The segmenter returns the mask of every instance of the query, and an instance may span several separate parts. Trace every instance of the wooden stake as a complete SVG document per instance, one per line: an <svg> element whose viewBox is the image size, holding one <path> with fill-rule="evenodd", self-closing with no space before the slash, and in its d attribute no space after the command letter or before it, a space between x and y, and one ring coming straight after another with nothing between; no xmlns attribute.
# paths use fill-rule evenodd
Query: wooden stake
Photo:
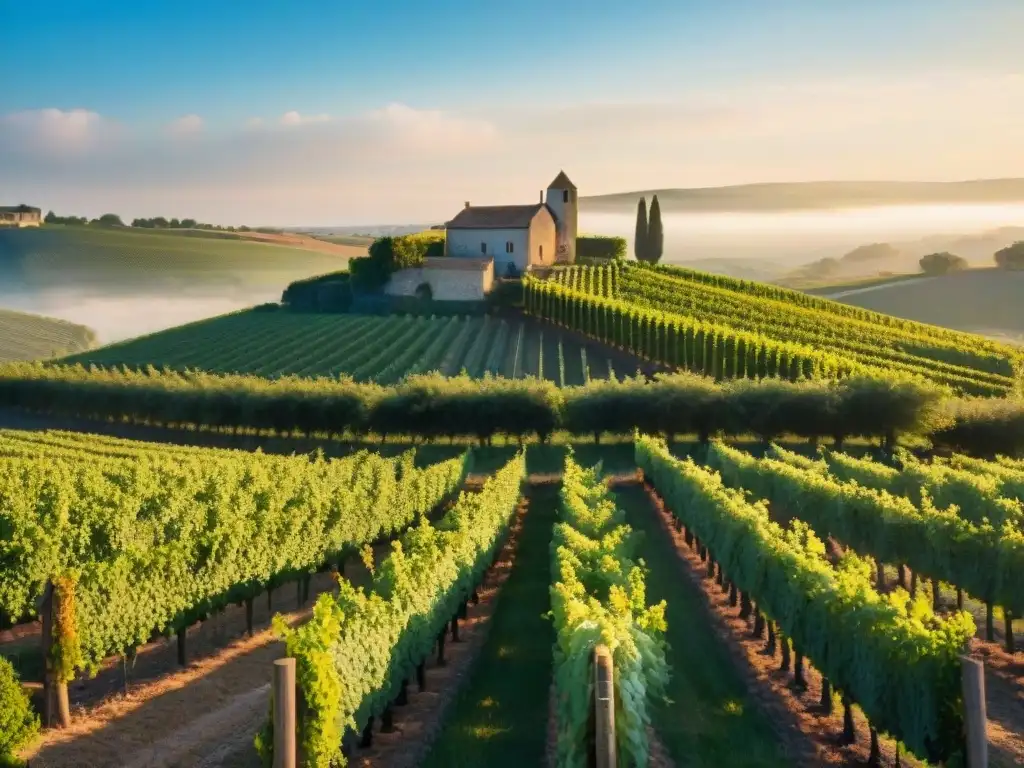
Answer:
<svg viewBox="0 0 1024 768"><path fill-rule="evenodd" d="M902 589L907 589L907 567L903 564L898 565L898 584Z"/></svg>
<svg viewBox="0 0 1024 768"><path fill-rule="evenodd" d="M417 667L417 683L418 689L421 693L426 690L425 662L421 662Z"/></svg>
<svg viewBox="0 0 1024 768"><path fill-rule="evenodd" d="M273 764L274 768L297 768L296 715L296 663L294 658L285 658L274 661L273 691L274 695L274 757Z"/></svg>
<svg viewBox="0 0 1024 768"><path fill-rule="evenodd" d="M881 765L881 757L878 734L876 728L872 727L870 729L870 750L868 764L871 768L876 768Z"/></svg>
<svg viewBox="0 0 1024 768"><path fill-rule="evenodd" d="M967 746L967 768L988 768L988 748L986 732L987 720L984 675L984 668L982 662L967 656L961 656L962 678L962 685Z"/></svg>
<svg viewBox="0 0 1024 768"><path fill-rule="evenodd" d="M445 643L447 632L447 625L442 630L439 636L438 641L437 666L442 667L447 665L444 657Z"/></svg>
<svg viewBox="0 0 1024 768"><path fill-rule="evenodd" d="M856 734L854 722L852 714L852 705L847 695L843 693L841 699L844 711L843 716L843 724L842 743L848 745L856 743Z"/></svg>
<svg viewBox="0 0 1024 768"><path fill-rule="evenodd" d="M40 612L42 620L42 649L44 664L44 705L43 722L46 727L58 726L64 728L71 726L70 708L67 682L60 678L54 647L59 644L60 638L56 636L60 629L55 618L61 614L61 593L52 583L48 582L45 588Z"/></svg>
<svg viewBox="0 0 1024 768"><path fill-rule="evenodd" d="M180 666L186 666L187 662L186 643L187 631L187 627L181 627L177 632L177 661Z"/></svg>
<svg viewBox="0 0 1024 768"><path fill-rule="evenodd" d="M995 642L994 629L994 623L993 606L991 602L986 602L986 641L991 642Z"/></svg>
<svg viewBox="0 0 1024 768"><path fill-rule="evenodd" d="M825 713L825 714L830 715L832 714L834 708L830 681L826 677L822 677L821 688L820 705Z"/></svg>
<svg viewBox="0 0 1024 768"><path fill-rule="evenodd" d="M1005 648L1008 653L1013 654L1016 652L1015 643L1015 639L1013 627L1013 613L1008 609L1004 607L1004 620L1005 642Z"/></svg>
<svg viewBox="0 0 1024 768"><path fill-rule="evenodd" d="M600 645L595 648L593 665L594 683L595 738L596 748L596 768L616 768L616 751L614 705L614 677L611 653L606 646Z"/></svg>
<svg viewBox="0 0 1024 768"><path fill-rule="evenodd" d="M245 598L245 609L247 632L250 637L252 637L254 633L253 610L253 597Z"/></svg>
<svg viewBox="0 0 1024 768"><path fill-rule="evenodd" d="M765 633L765 624L766 624L764 616L755 606L755 617L754 626L752 631L752 635L757 638L763 638Z"/></svg>

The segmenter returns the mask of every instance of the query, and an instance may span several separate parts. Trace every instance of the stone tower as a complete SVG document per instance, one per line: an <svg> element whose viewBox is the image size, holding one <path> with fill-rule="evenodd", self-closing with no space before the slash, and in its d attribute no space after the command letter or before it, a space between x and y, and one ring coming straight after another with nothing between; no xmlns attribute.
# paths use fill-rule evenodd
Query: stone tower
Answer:
<svg viewBox="0 0 1024 768"><path fill-rule="evenodd" d="M576 258L576 240L578 232L578 193L576 187L562 170L558 175L549 185L547 191L546 203L555 216L557 224L557 261L562 262L574 263Z"/></svg>

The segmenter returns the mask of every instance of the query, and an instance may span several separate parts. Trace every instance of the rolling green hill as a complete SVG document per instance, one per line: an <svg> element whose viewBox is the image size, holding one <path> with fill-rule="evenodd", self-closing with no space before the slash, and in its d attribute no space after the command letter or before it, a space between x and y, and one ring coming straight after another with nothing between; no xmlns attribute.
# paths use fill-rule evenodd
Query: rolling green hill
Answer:
<svg viewBox="0 0 1024 768"><path fill-rule="evenodd" d="M950 275L930 277L921 275L872 283L817 289L814 293L851 305L921 322L979 334L998 339L1018 343L1024 342L1024 273L989 268L970 270Z"/></svg>
<svg viewBox="0 0 1024 768"><path fill-rule="evenodd" d="M651 366L628 354L584 341L560 329L520 319L446 317L442 318L261 312L249 310L207 320L73 356L66 361L138 368L150 365L178 370L195 369L220 373L240 373L271 377L286 375L313 376L350 376L357 380L393 384L407 374L435 371L454 376L464 370L475 379L488 375L510 378L540 377L562 386L582 384L592 379L621 378Z"/></svg>
<svg viewBox="0 0 1024 768"><path fill-rule="evenodd" d="M574 267L556 272L553 280L525 279L527 312L671 366L682 367L718 378L828 378L862 374L893 374L924 377L967 395L1004 396L1020 390L1024 356L1019 348L967 333L903 319L779 287L669 266L627 263L601 267ZM1019 308L1009 309L1012 299L1006 295L992 304L1007 304L1007 312L1019 314ZM906 290L928 283L907 281L900 284ZM956 304L956 292L947 294L943 303ZM901 305L891 301L889 312ZM895 292L895 287L877 294Z"/></svg>
<svg viewBox="0 0 1024 768"><path fill-rule="evenodd" d="M985 203L1024 201L1024 178L949 182L845 181L766 183L704 188L643 190L580 198L581 209L588 212L617 211L635 207L638 197L657 194L663 212L702 211L765 211L912 204Z"/></svg>
<svg viewBox="0 0 1024 768"><path fill-rule="evenodd" d="M95 336L91 330L83 326L52 318L8 310L0 309L0 362L47 359L85 350L95 345Z"/></svg>
<svg viewBox="0 0 1024 768"><path fill-rule="evenodd" d="M150 230L108 229L89 227L45 227L38 230L0 230L0 295L6 287L12 290L51 288L95 289L114 293L120 288L154 290L179 287L190 289L214 286L282 286L294 278L333 271L348 263L345 257L302 248L191 233L187 236Z"/></svg>

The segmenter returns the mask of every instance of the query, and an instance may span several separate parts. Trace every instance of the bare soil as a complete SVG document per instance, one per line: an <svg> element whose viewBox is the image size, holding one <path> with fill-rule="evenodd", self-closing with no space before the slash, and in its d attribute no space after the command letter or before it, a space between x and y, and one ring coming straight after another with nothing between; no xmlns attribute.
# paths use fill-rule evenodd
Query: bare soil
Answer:
<svg viewBox="0 0 1024 768"><path fill-rule="evenodd" d="M76 681L69 687L72 703L72 727L44 731L38 740L21 754L33 768L86 768L117 765L132 768L169 768L173 766L225 766L255 768L260 765L252 740L267 718L273 661L284 656L284 645L269 627L271 617L278 612L293 626L307 620L317 595L336 589L334 575L325 572L312 579L309 602L300 607L297 588L289 585L274 591L272 611L263 596L254 605L254 624L259 628L252 637L247 637L244 607L232 607L187 631L188 666L178 666L176 638L154 642L140 648L126 679L123 661L111 658L94 679ZM351 765L391 768L414 765L425 754L441 726L446 709L467 677L486 635L496 598L511 569L522 513L520 509L508 542L479 592L480 604L468 607L468 618L460 623L460 643L446 642L446 666L437 666L436 654L427 665L427 691L419 692L410 685L408 706L394 708L394 733L381 733L378 721L372 749L356 749ZM20 626L5 634L8 644L38 643L38 623ZM367 584L370 576L357 556L345 563L345 577L357 584ZM388 554L389 542L374 547L376 563Z"/></svg>
<svg viewBox="0 0 1024 768"><path fill-rule="evenodd" d="M765 652L765 640L752 637L753 618L740 620L738 608L729 605L728 592L706 577L706 566L686 544L683 534L675 530L671 516L652 487L645 485L663 532L675 545L687 575L705 594L714 624L725 644L732 649L738 663L746 669L751 692L773 722L778 723L780 739L794 760L794 766L851 766L866 765L870 754L868 724L860 711L854 706L854 718L857 740L853 745L841 745L842 707L837 703L830 715L820 706L822 676L805 660L804 667L805 688L795 688L791 672L780 671L780 654L770 655ZM880 745L883 765L893 765L896 757L895 743L881 738ZM904 753L900 755L901 766L923 765Z"/></svg>
<svg viewBox="0 0 1024 768"><path fill-rule="evenodd" d="M495 564L489 571L478 591L479 604L468 606L468 618L459 622L460 643L452 642L450 633L445 645L445 666L438 666L436 652L426 662L426 691L419 691L414 680L408 683L408 705L393 708L393 730L389 733L382 732L380 721L374 723L372 747L354 749L349 764L363 768L413 768L424 759L443 727L448 711L472 673L472 668L486 640L499 593L512 571L526 505L522 504L519 510L510 535Z"/></svg>
<svg viewBox="0 0 1024 768"><path fill-rule="evenodd" d="M272 609L265 594L254 602L254 636L247 636L244 606L232 606L187 630L187 666L178 666L176 637L161 639L139 648L134 665L117 658L108 659L95 678L75 680L68 686L73 711L71 728L46 730L22 755L34 768L94 766L260 765L251 742L266 716L273 661L284 654L284 646L270 627L271 617L279 613L293 626L307 620L318 594L336 590L334 575L325 572L312 577L309 602L299 605L297 585L284 585L272 593ZM15 628L18 636L2 647L6 654L14 645L38 644L39 622ZM357 556L345 563L345 577L356 584L367 584L370 576ZM376 560L386 556L390 543L375 546ZM31 686L38 695L41 687L37 681Z"/></svg>
<svg viewBox="0 0 1024 768"><path fill-rule="evenodd" d="M251 231L247 232L226 233L220 230L217 236L230 235L235 235L238 239L262 242L347 257L358 257L367 255L367 248L330 242L305 235L294 233L264 233Z"/></svg>

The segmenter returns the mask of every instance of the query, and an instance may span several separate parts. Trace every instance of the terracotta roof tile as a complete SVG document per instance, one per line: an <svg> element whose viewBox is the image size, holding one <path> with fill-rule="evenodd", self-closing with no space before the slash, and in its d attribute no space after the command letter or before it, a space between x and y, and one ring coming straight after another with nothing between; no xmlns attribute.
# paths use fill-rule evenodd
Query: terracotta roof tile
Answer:
<svg viewBox="0 0 1024 768"><path fill-rule="evenodd" d="M465 208L446 224L448 229L515 229L528 228L533 218L539 210L547 206L541 203L536 203L529 205L489 206L472 206Z"/></svg>

